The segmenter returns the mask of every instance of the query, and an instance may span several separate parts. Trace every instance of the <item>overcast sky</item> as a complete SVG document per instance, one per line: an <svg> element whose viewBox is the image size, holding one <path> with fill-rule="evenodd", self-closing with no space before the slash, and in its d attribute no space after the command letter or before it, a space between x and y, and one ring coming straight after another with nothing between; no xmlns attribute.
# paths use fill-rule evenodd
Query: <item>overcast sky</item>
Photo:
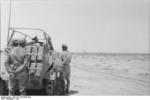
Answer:
<svg viewBox="0 0 150 100"><path fill-rule="evenodd" d="M146 0L19 0L13 0L12 7L11 27L24 27L41 28L45 30L51 36L54 47L57 51L61 51L61 44L64 43L68 45L70 51L77 52L81 52L85 51L90 52L116 52L139 53L150 53L150 49L149 45L150 35L149 37L150 31L150 3ZM1 45L3 49L6 45L6 41L8 22L9 0L2 0L1 5L1 25L2 29L1 38Z"/></svg>

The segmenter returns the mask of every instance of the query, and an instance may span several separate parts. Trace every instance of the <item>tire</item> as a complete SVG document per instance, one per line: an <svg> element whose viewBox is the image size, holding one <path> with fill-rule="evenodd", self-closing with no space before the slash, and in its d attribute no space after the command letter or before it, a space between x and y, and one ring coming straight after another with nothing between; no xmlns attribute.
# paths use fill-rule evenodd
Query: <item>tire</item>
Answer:
<svg viewBox="0 0 150 100"><path fill-rule="evenodd" d="M57 78L56 81L55 91L55 95L63 95L64 93L63 87L63 83L61 78Z"/></svg>
<svg viewBox="0 0 150 100"><path fill-rule="evenodd" d="M1 76L0 79L0 96L3 95L7 95L8 93L7 85L5 81L1 79Z"/></svg>
<svg viewBox="0 0 150 100"><path fill-rule="evenodd" d="M61 80L62 84L61 82L63 91L62 93L64 96L67 92L66 91L67 86L66 88L65 80L63 79Z"/></svg>
<svg viewBox="0 0 150 100"><path fill-rule="evenodd" d="M3 95L3 81L0 76L0 95Z"/></svg>
<svg viewBox="0 0 150 100"><path fill-rule="evenodd" d="M55 87L55 80L47 80L46 83L45 91L47 95L54 95Z"/></svg>
<svg viewBox="0 0 150 100"><path fill-rule="evenodd" d="M56 90L56 94L59 95L66 95L67 94L66 89L67 88L65 82L65 80L60 77L58 78L57 78L55 90Z"/></svg>

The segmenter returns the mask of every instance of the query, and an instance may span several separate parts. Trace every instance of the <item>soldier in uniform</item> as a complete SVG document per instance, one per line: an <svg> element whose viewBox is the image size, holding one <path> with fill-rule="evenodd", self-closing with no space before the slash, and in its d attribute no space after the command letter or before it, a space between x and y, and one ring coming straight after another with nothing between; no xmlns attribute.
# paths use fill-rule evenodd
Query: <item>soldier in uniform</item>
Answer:
<svg viewBox="0 0 150 100"><path fill-rule="evenodd" d="M18 41L14 40L12 42L12 47L9 53L6 61L5 64L6 69L10 76L9 79L8 83L9 95L15 95L16 88L17 89L19 88L20 95L25 95L26 93L25 91L26 83L28 75L27 69L28 63L28 58L25 54L25 49L24 49L26 42L26 40L24 39L20 40L16 40Z"/></svg>
<svg viewBox="0 0 150 100"><path fill-rule="evenodd" d="M62 68L61 76L64 82L63 82L65 86L65 80L67 84L66 86L66 89L64 89L64 93L68 93L69 92L70 82L70 64L72 56L71 55L69 51L68 52L68 48L67 45L63 44L62 47L62 53L60 54L63 65Z"/></svg>

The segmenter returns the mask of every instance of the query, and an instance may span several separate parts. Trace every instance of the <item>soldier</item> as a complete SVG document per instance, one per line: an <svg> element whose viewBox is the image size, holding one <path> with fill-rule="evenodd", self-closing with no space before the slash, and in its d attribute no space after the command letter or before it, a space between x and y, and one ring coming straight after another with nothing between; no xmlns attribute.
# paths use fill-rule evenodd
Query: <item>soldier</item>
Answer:
<svg viewBox="0 0 150 100"><path fill-rule="evenodd" d="M15 95L15 92L17 88L18 85L19 87L18 86L20 94L20 95L24 95L26 94L25 89L25 87L28 75L27 71L28 59L26 55L25 56L25 51L24 46L25 48L26 41L24 38L23 40L17 41L16 40L12 41L12 47L9 53L6 61L5 64L6 69L10 76L9 79L8 83L9 95Z"/></svg>
<svg viewBox="0 0 150 100"><path fill-rule="evenodd" d="M64 93L68 93L69 92L70 82L70 64L72 56L71 55L69 51L68 52L68 48L67 45L63 44L62 47L62 51L63 51L60 56L61 56L61 59L63 64L61 76L64 81L63 83L65 84L65 80L67 84L66 86L67 86L65 90L64 88Z"/></svg>

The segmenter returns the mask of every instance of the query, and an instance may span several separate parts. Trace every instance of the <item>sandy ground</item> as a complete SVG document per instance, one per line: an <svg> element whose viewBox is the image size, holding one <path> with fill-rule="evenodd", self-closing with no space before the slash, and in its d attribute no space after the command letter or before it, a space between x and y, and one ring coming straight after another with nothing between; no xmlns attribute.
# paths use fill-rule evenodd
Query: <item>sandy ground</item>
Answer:
<svg viewBox="0 0 150 100"><path fill-rule="evenodd" d="M73 57L71 67L72 65L71 80L71 91L70 95L150 95L150 56L148 55L91 55L85 54L87 55L74 55Z"/></svg>
<svg viewBox="0 0 150 100"><path fill-rule="evenodd" d="M150 95L150 55L145 55L125 54L74 54L72 59L71 66L71 84L69 96L75 95L88 96L94 96L113 95L117 95L115 96L124 95Z"/></svg>

